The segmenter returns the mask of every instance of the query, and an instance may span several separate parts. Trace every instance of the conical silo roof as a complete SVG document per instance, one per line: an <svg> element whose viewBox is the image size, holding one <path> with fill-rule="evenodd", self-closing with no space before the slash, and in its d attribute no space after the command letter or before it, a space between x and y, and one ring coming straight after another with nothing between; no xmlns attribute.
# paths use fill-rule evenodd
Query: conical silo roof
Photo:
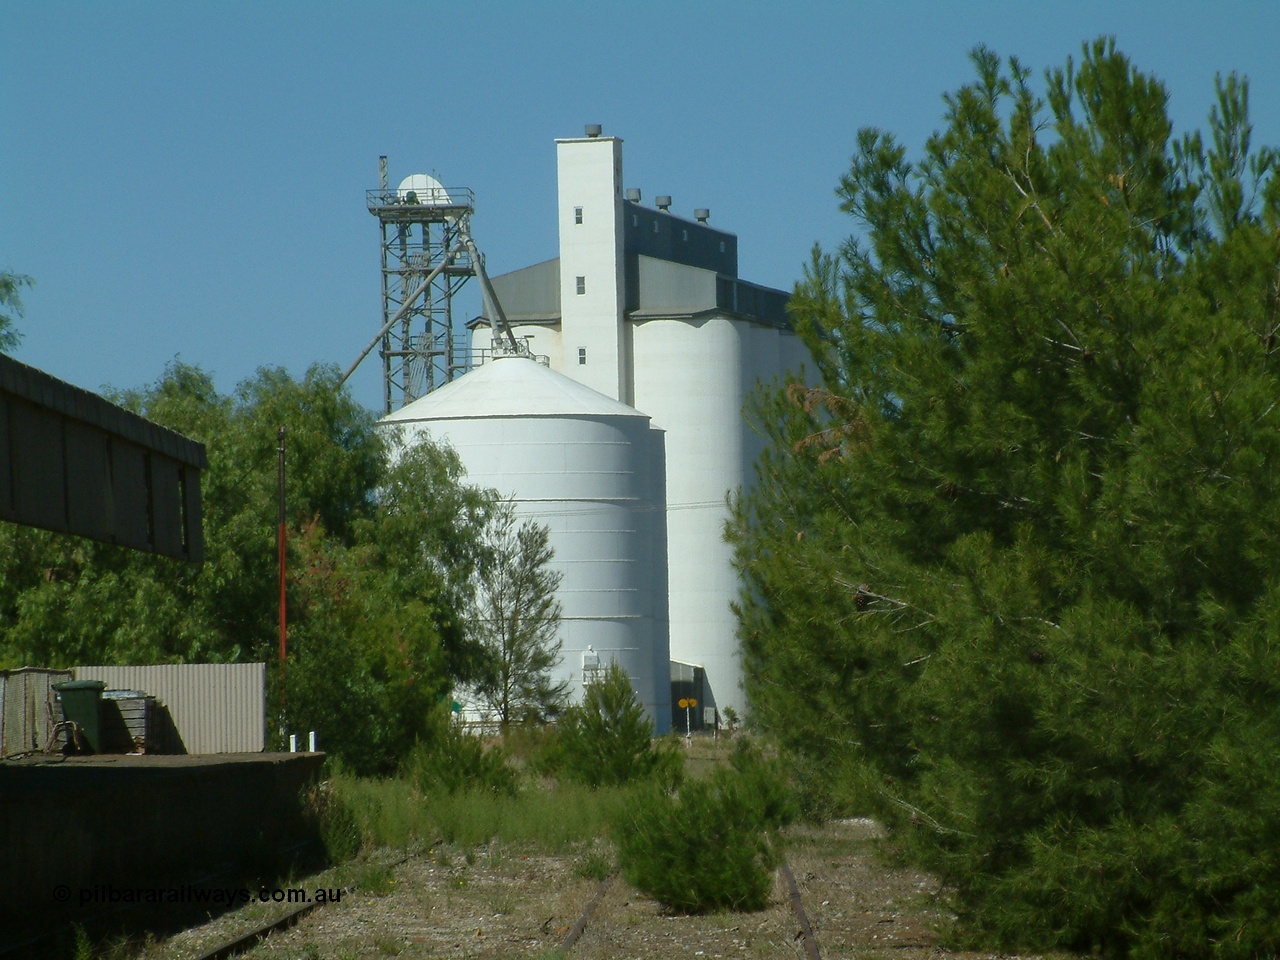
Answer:
<svg viewBox="0 0 1280 960"><path fill-rule="evenodd" d="M384 417L382 422L397 423L432 420L482 419L512 417L632 417L649 419L646 415L629 406L602 394L533 360L522 357L501 357L491 361Z"/></svg>

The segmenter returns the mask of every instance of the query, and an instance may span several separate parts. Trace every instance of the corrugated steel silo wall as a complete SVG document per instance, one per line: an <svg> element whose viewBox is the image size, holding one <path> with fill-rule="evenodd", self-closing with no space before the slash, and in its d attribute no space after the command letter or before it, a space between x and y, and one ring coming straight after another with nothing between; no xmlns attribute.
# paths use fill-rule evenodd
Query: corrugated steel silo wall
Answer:
<svg viewBox="0 0 1280 960"><path fill-rule="evenodd" d="M564 576L556 595L563 606L559 632L562 659L555 678L568 681L575 700L582 696L581 661L588 644L602 655L604 664L614 659L630 674L638 696L662 734L669 728L668 632L661 432L651 431L647 417L636 416L516 416L434 421L412 427L451 444L464 464L471 484L494 488L514 499L518 516L548 526L554 557L549 566Z"/></svg>
<svg viewBox="0 0 1280 960"><path fill-rule="evenodd" d="M181 664L130 666L85 666L74 668L78 680L103 680L110 689L142 690L168 707L187 754L262 752L266 745L265 691L266 665L262 662L230 664Z"/></svg>

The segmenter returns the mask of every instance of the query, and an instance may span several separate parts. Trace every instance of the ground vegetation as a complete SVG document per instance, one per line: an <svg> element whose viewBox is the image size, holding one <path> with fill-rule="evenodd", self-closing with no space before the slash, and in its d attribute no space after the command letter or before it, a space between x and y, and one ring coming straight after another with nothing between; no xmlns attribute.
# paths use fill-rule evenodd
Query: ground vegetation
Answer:
<svg viewBox="0 0 1280 960"><path fill-rule="evenodd" d="M739 741L729 764L716 768L705 778L685 778L675 791L657 782L634 793L615 820L613 833L620 867L628 882L671 910L683 913L703 913L717 910L756 911L768 905L773 886L773 872L782 860L780 829L793 821L797 812L782 764L767 759L750 741Z"/></svg>
<svg viewBox="0 0 1280 960"><path fill-rule="evenodd" d="M677 782L682 772L683 760L672 741L654 741L654 726L636 695L626 670L612 662L599 679L588 686L582 701L569 707L561 717L553 737L543 752L542 767L560 778L594 787L622 785L634 781L652 779L669 784Z"/></svg>

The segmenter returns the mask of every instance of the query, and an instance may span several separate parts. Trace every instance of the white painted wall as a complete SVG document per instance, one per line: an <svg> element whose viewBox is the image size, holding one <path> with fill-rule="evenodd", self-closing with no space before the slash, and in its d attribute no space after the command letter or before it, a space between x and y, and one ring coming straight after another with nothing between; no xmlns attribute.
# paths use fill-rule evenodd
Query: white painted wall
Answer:
<svg viewBox="0 0 1280 960"><path fill-rule="evenodd" d="M625 301L622 215L622 140L610 137L557 140L563 372L610 398L630 402L626 352L622 330ZM585 363L580 363L579 352L585 350ZM582 223L577 223L577 210L582 212ZM579 293L579 277L584 285Z"/></svg>
<svg viewBox="0 0 1280 960"><path fill-rule="evenodd" d="M534 352L549 356L552 369L645 413L666 432L666 487L671 658L704 666L715 706L745 711L736 628L730 607L740 588L723 535L728 492L754 484L754 465L764 441L746 425L742 409L757 381L769 382L803 366L808 355L794 333L723 316L628 321L625 316L621 139L602 137L557 140L560 245L561 329L531 324L514 327L516 337L532 333ZM690 304L715 306L716 274L643 256L638 259L648 308L688 309ZM577 294L576 277L585 277L585 294ZM578 364L579 348L587 350L587 364ZM577 207L582 207L582 224L576 222Z"/></svg>
<svg viewBox="0 0 1280 960"><path fill-rule="evenodd" d="M547 357L550 368L558 372L564 373L563 337L559 328L548 324L512 324L511 329L518 342L527 337L532 355ZM486 339L484 345L487 349L489 334L486 328L482 334Z"/></svg>

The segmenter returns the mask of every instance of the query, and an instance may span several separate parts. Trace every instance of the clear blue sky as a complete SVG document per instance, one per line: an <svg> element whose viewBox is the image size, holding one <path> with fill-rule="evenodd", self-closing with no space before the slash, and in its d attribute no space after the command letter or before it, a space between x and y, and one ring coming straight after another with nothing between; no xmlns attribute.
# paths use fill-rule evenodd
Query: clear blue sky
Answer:
<svg viewBox="0 0 1280 960"><path fill-rule="evenodd" d="M182 2L5 0L0 8L0 268L34 276L17 357L82 387L133 387L153 382L175 356L207 369L225 392L263 365L283 366L299 376L315 361L347 366L376 331L380 321L378 227L364 206L364 191L377 185L377 157L388 154L393 182L418 171L476 191L475 236L495 275L556 255L554 138L580 135L585 122L625 139L624 180L651 198L667 192L685 217L697 206L711 207L713 224L739 235L741 274L749 280L790 289L814 241L832 247L851 230L832 194L863 125L893 130L914 152L941 120L941 95L971 77L967 51L981 42L1040 71L1079 53L1081 43L1104 33L1169 88L1177 132L1203 125L1212 101L1215 71L1249 75L1256 143L1280 144L1280 2L1213 2L979 2L605 3ZM369 360L351 381L358 401L375 408L381 398L376 360Z"/></svg>

